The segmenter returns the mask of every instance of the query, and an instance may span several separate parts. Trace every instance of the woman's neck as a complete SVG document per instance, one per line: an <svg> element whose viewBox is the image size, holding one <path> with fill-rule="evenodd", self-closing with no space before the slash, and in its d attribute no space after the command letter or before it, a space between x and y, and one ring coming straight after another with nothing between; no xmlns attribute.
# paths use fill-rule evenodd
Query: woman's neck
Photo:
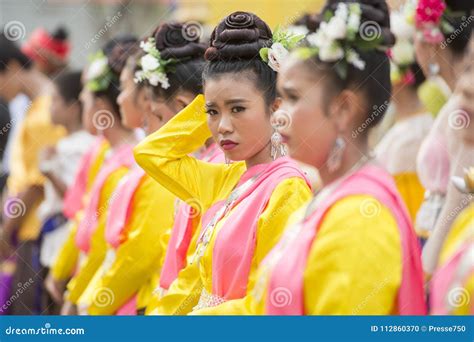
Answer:
<svg viewBox="0 0 474 342"><path fill-rule="evenodd" d="M269 142L263 149L250 158L246 160L245 161L247 169L259 164L269 163L273 161L273 160L270 153L271 149L271 143Z"/></svg>
<svg viewBox="0 0 474 342"><path fill-rule="evenodd" d="M354 139L349 138L349 142L346 143L346 147L343 154L340 166L337 171L329 171L327 167L327 163L322 167L319 170L320 177L324 186L326 186L330 184L344 176L363 158L369 156L369 150L367 140L366 138L363 142L354 143Z"/></svg>
<svg viewBox="0 0 474 342"><path fill-rule="evenodd" d="M442 58L440 71L440 75L447 84L452 91L454 90L459 74L463 67L462 59L458 57L453 54L452 53L448 61Z"/></svg>
<svg viewBox="0 0 474 342"><path fill-rule="evenodd" d="M25 70L25 73L23 77L23 84L26 84L21 91L31 100L32 100L45 93L47 88L51 86L51 82L44 74L33 68L30 70Z"/></svg>
<svg viewBox="0 0 474 342"><path fill-rule="evenodd" d="M135 143L135 139L133 135L133 132L120 126L121 127L117 127L113 126L103 131L103 135L107 140L112 148L115 148L124 144L133 144Z"/></svg>
<svg viewBox="0 0 474 342"><path fill-rule="evenodd" d="M417 114L422 110L422 106L418 98L416 91L413 87L409 86L405 86L393 96L393 102L395 106L396 112L396 122L413 116Z"/></svg>

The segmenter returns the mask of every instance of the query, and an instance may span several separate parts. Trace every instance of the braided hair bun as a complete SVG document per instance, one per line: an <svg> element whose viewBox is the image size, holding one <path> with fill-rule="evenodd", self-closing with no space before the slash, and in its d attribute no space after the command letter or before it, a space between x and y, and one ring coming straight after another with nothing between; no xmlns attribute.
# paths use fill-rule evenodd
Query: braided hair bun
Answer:
<svg viewBox="0 0 474 342"><path fill-rule="evenodd" d="M270 46L272 41L272 33L268 25L261 19L253 13L237 11L231 14L221 21L211 34L210 46L205 53L205 59L209 61L224 61L252 59L259 56L259 49Z"/></svg>
<svg viewBox="0 0 474 342"><path fill-rule="evenodd" d="M157 48L162 58L167 59L173 58L178 60L198 58L202 57L206 49L206 45L199 42L200 36L200 29L194 25L190 24L175 22L161 24L153 34Z"/></svg>

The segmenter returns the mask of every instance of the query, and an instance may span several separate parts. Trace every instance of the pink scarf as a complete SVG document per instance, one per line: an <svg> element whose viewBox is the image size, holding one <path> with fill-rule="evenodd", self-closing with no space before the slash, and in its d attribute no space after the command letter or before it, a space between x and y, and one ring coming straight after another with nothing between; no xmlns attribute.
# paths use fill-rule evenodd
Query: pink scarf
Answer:
<svg viewBox="0 0 474 342"><path fill-rule="evenodd" d="M451 315L452 308L449 307L449 298L454 299L451 301L455 302L458 298L454 298L458 295L461 300L464 296L460 289L457 294L452 286L457 283L456 280L463 284L467 283L468 278L474 273L474 269L472 265L472 260L470 260L470 265L467 265L465 272L460 272L463 274L458 274L460 266L470 254L468 254L470 249L472 248L472 241L466 241L459 249L447 262L434 273L431 283L431 294L430 298L431 306L431 314L436 315ZM474 305L471 305L471 313L473 315ZM461 279L455 279L461 277Z"/></svg>
<svg viewBox="0 0 474 342"><path fill-rule="evenodd" d="M233 207L238 206L238 209L230 213L225 220L225 226L219 231L214 245L212 261L212 293L227 300L241 298L245 296L248 282L249 274L256 244L258 222L261 215L265 210L275 188L284 180L294 177L305 179L309 187L309 182L296 163L286 156L268 164L261 164L250 168L242 176L237 187L253 177L257 177L250 187L245 190L234 203ZM202 224L203 230L216 213L224 206L226 201L221 201L214 204L202 217Z"/></svg>
<svg viewBox="0 0 474 342"><path fill-rule="evenodd" d="M122 180L114 192L114 195L109 207L105 232L106 240L113 248L117 249L124 240L125 238L123 234L124 229L132 211L132 201L133 197L140 185L145 173L143 169L136 167L126 176Z"/></svg>
<svg viewBox="0 0 474 342"><path fill-rule="evenodd" d="M109 176L115 171L121 167L130 167L134 164L133 151L133 146L129 145L121 145L105 162L102 168L98 174L90 192L91 197L87 206L85 209L85 214L83 219L79 225L76 236L76 245L84 252L88 253L90 246L91 238L96 228L99 214L98 212L100 208L98 208L101 191Z"/></svg>
<svg viewBox="0 0 474 342"><path fill-rule="evenodd" d="M361 169L345 180L319 207L305 222L303 228L298 234L285 248L283 255L273 267L273 271L270 276L268 289L268 293L272 293L279 288L285 288L290 292L292 301L288 305L280 307L268 295L266 299L266 313L273 315L305 315L304 300L304 286L303 281L309 252L325 214L336 202L350 195L365 194L373 196L389 209L396 219L400 233L402 249L402 278L397 300L397 312L402 315L415 315L426 314L423 286L423 274L421 265L419 245L411 225L408 213L397 191L392 178L381 168L369 165ZM283 239L267 257L265 263L281 246Z"/></svg>
<svg viewBox="0 0 474 342"><path fill-rule="evenodd" d="M73 183L67 190L64 197L63 213L68 219L73 219L78 211L83 207L83 198L87 190L87 185L88 173L94 161L97 157L105 140L103 137L98 137L89 149L83 156L80 161L78 169Z"/></svg>
<svg viewBox="0 0 474 342"><path fill-rule="evenodd" d="M167 290L173 281L177 278L179 271L186 266L186 262L187 252L192 239L193 233L194 221L199 219L194 213L192 207L191 207L185 203L181 203L178 208L176 215L169 242L160 276L160 288ZM212 143L199 157L200 160L216 163L223 163L225 158L223 153L217 145L218 144Z"/></svg>

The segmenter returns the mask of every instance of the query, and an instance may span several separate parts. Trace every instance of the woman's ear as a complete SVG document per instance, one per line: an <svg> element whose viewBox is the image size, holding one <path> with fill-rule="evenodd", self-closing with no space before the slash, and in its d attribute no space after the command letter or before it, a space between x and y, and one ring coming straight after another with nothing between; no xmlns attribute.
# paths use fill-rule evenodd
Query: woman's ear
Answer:
<svg viewBox="0 0 474 342"><path fill-rule="evenodd" d="M137 89L137 104L141 110L147 113L151 112L152 108L151 107L151 102L152 104L151 98L147 91L143 87L139 89Z"/></svg>
<svg viewBox="0 0 474 342"><path fill-rule="evenodd" d="M184 92L180 92L174 97L173 102L174 110L176 113L187 107L189 103L190 103L194 100L195 96L195 95L190 93Z"/></svg>
<svg viewBox="0 0 474 342"><path fill-rule="evenodd" d="M333 121L337 131L341 133L346 132L352 129L358 118L358 114L363 106L361 102L361 98L353 90L345 89L338 95L332 100L329 106L329 117L331 121Z"/></svg>
<svg viewBox="0 0 474 342"><path fill-rule="evenodd" d="M272 113L276 112L280 107L282 103L282 98L280 97L276 97L276 98L273 103L271 107L271 109Z"/></svg>

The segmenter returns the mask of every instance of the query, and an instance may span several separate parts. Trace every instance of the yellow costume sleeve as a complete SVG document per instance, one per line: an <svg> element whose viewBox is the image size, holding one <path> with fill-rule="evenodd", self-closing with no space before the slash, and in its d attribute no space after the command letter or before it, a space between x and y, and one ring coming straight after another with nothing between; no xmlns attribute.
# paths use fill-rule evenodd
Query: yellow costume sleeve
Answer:
<svg viewBox="0 0 474 342"><path fill-rule="evenodd" d="M50 271L54 279L59 280L67 280L72 274L77 263L79 254L79 250L75 243L75 238L77 230L77 221L73 220L70 224L71 224L69 234L67 239L64 243Z"/></svg>
<svg viewBox="0 0 474 342"><path fill-rule="evenodd" d="M111 174L106 181L101 191L99 203L98 214L99 214L97 226L92 236L90 248L89 252L83 261L80 261L79 270L67 285L68 292L67 299L71 302L75 304L102 263L106 254L105 225L109 201L118 183L124 175L128 172L128 168L122 166Z"/></svg>
<svg viewBox="0 0 474 342"><path fill-rule="evenodd" d="M345 197L332 207L328 212L326 217L319 230L311 248L306 269L304 275L304 299L306 313L312 315L323 315L327 314L338 315L385 315L393 313L399 286L401 282L402 262L401 242L397 224L390 211L374 198L366 195Z"/></svg>
<svg viewBox="0 0 474 342"><path fill-rule="evenodd" d="M279 240L286 226L288 219L296 210L309 201L312 195L310 190L306 183L303 179L294 177L284 180L275 188L267 207L260 217L258 222L256 247L249 276L249 282L247 288L247 297L249 297L255 283L258 270L258 266L268 253L275 245ZM192 315L232 315L243 314L248 310L241 306L249 299L238 299L229 301L217 306L194 311Z"/></svg>
<svg viewBox="0 0 474 342"><path fill-rule="evenodd" d="M175 197L169 192L149 177L145 177L133 199L133 212L127 224L127 238L116 251L116 257L111 267L98 283L98 288L108 288L114 295L114 300L110 306L98 306L93 300L88 309L89 314L96 315L103 315L112 314L124 304L143 286L152 278L165 251L161 242L162 235L173 225L173 209ZM141 303L138 307L144 307L148 303Z"/></svg>
<svg viewBox="0 0 474 342"><path fill-rule="evenodd" d="M179 198L200 211L204 211L212 204L228 195L237 182L241 175L245 170L245 162L237 162L230 165L225 165L205 162L189 156L188 155L203 146L207 139L211 137L211 133L207 125L207 119L204 108L204 99L203 95L198 95L194 101L169 121L159 130L149 136L135 147L134 152L136 161L147 173Z"/></svg>

